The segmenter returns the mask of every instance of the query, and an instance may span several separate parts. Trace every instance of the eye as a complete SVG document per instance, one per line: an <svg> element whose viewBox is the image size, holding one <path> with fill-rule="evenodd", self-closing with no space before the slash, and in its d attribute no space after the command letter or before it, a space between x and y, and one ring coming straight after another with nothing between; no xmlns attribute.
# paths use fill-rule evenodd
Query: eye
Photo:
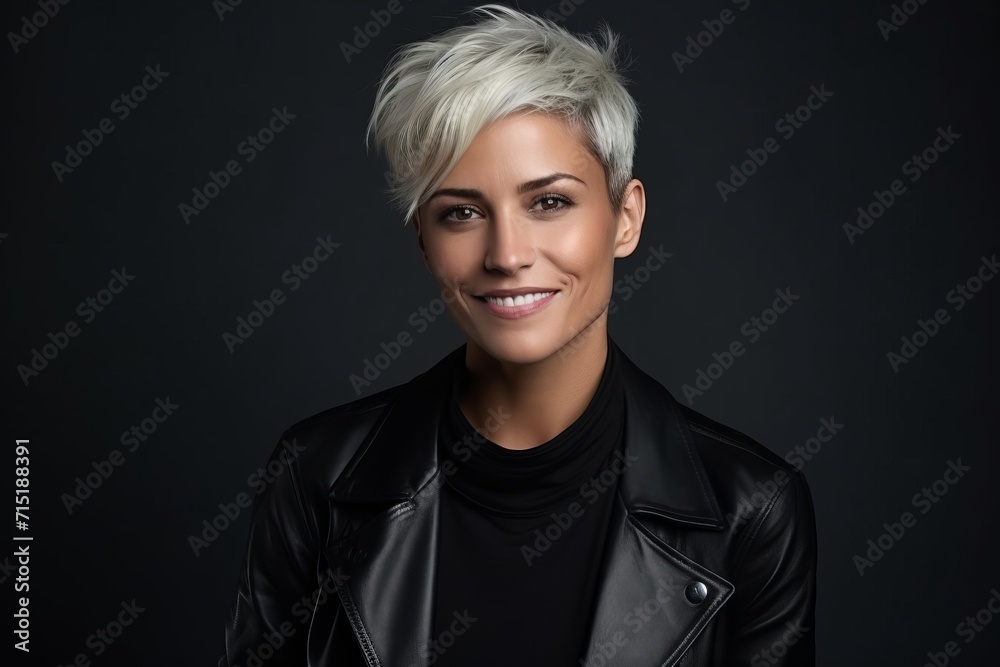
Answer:
<svg viewBox="0 0 1000 667"><path fill-rule="evenodd" d="M556 211L571 206L573 202L561 195L555 194L544 194L536 200L535 205L542 204L542 208L540 210L544 212ZM561 202L562 206L558 206Z"/></svg>
<svg viewBox="0 0 1000 667"><path fill-rule="evenodd" d="M459 205L447 209L441 212L439 218L441 221L452 222L466 222L475 218L470 217L464 217L470 214L478 213L478 210L474 207L470 205ZM455 218L448 217L457 212L458 216L459 217Z"/></svg>

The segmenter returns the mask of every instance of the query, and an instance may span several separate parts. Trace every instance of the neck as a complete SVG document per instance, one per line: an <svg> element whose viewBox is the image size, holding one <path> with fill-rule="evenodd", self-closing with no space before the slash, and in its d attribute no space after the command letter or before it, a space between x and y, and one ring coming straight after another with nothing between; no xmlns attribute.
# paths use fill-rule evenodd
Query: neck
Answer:
<svg viewBox="0 0 1000 667"><path fill-rule="evenodd" d="M459 406L470 423L477 428L486 423L490 441L509 449L522 450L533 448L555 437L580 417L597 391L609 351L606 318L599 318L555 353L546 358L530 364L518 364L496 359L469 339L467 345L465 362L469 378L459 397Z"/></svg>

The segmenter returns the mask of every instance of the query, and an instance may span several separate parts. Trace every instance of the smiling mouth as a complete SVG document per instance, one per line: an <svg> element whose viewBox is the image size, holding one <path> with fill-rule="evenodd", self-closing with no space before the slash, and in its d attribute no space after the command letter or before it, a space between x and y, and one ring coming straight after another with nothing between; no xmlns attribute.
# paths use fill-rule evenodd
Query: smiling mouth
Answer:
<svg viewBox="0 0 1000 667"><path fill-rule="evenodd" d="M481 296L476 298L498 306L521 306L530 304L543 299L555 293L554 291L548 291L522 295L518 295L515 297L503 297Z"/></svg>
<svg viewBox="0 0 1000 667"><path fill-rule="evenodd" d="M477 297L484 305L487 311L494 316L507 320L515 320L530 317L546 309L559 294L558 290L508 296L483 296Z"/></svg>

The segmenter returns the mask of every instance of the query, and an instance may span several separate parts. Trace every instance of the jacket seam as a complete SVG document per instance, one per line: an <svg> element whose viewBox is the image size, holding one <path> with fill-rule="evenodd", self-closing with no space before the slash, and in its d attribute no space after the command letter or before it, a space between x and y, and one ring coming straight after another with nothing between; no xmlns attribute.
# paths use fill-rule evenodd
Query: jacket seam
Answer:
<svg viewBox="0 0 1000 667"><path fill-rule="evenodd" d="M780 470L784 470L789 476L789 481L782 485L778 492L776 492L765 508L758 514L753 523L750 530L737 546L734 562L734 568L737 568L743 564L743 559L748 552L764 521L768 516L779 498L785 493L793 478L798 477L804 477L803 473L797 468L786 469L786 467L778 465L750 449L744 444L712 428L698 424L691 424L691 429L706 436L715 438L725 443L733 446Z"/></svg>
<svg viewBox="0 0 1000 667"><path fill-rule="evenodd" d="M782 485L778 492L776 492L766 507L759 513L754 522L751 530L743 539L737 547L736 554L734 561L734 569L738 570L743 565L743 561L748 553L764 522L769 516L777 502L786 492L791 485L792 477L790 477L788 482Z"/></svg>
<svg viewBox="0 0 1000 667"><path fill-rule="evenodd" d="M293 465L288 463L291 485L296 501L297 508L301 519L309 531L311 544L318 550L319 549L320 535L316 533L315 517L310 518L311 513L306 511L302 486L303 482L299 478L298 461ZM287 430L282 436L283 443L291 433Z"/></svg>

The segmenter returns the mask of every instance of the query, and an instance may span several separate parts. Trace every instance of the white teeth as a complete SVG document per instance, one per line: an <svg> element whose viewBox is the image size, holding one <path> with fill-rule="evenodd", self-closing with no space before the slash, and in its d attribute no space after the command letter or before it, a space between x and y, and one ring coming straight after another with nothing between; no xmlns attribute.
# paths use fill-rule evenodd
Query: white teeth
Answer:
<svg viewBox="0 0 1000 667"><path fill-rule="evenodd" d="M546 297L555 292L546 292L522 295L515 297L496 297L488 296L484 297L487 301L496 305L511 306L520 306L525 305Z"/></svg>

